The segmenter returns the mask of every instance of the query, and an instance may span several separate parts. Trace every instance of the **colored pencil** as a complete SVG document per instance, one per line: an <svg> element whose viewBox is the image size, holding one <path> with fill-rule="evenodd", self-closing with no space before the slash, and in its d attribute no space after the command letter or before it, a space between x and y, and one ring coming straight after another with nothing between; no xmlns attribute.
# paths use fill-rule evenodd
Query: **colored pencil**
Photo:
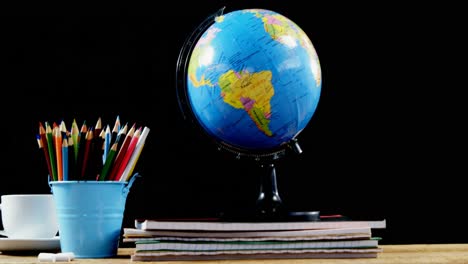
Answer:
<svg viewBox="0 0 468 264"><path fill-rule="evenodd" d="M67 136L68 131L67 130L65 122L62 120L60 124L59 129L61 133L62 139Z"/></svg>
<svg viewBox="0 0 468 264"><path fill-rule="evenodd" d="M74 141L71 135L68 138L68 180L75 180L76 167L76 163L74 151Z"/></svg>
<svg viewBox="0 0 468 264"><path fill-rule="evenodd" d="M50 161L50 157L48 151L47 141L46 136L46 132L44 127L42 123L40 121L39 124L39 132L40 142L42 147L42 151L43 151L45 156L45 160L47 167L50 178L51 177L53 176L52 171L52 169Z"/></svg>
<svg viewBox="0 0 468 264"><path fill-rule="evenodd" d="M38 147L40 151L40 152L44 153L44 149L45 149L42 143L41 138L39 134L36 135L36 136ZM48 155L44 157L46 158L43 163L45 162L47 165L47 159Z"/></svg>
<svg viewBox="0 0 468 264"><path fill-rule="evenodd" d="M150 130L148 127L144 127L143 131L142 131L134 150L126 167L123 172L122 176L120 177L120 181L128 181L131 177L133 175L131 175L135 167L143 148L148 134Z"/></svg>
<svg viewBox="0 0 468 264"><path fill-rule="evenodd" d="M130 158L133 153L141 133L142 129L141 126L138 130L136 130L130 142L128 147L125 151L125 153L124 157L119 165L119 169L118 169L115 180L119 181L122 177L124 171L129 162Z"/></svg>
<svg viewBox="0 0 468 264"><path fill-rule="evenodd" d="M126 135L120 148L118 148L118 153L116 157L110 173L108 178L111 180L116 180L118 170L127 149L133 136L135 129L135 123L130 129Z"/></svg>
<svg viewBox="0 0 468 264"><path fill-rule="evenodd" d="M91 156L90 153L92 152L92 148L93 132L92 127L87 133L85 139L85 145L83 151L83 160L81 166L81 179L86 180L89 178L87 174L88 173L87 170L88 166L90 166L89 161L90 161L89 157ZM83 139L84 138L80 139L83 140Z"/></svg>
<svg viewBox="0 0 468 264"><path fill-rule="evenodd" d="M117 117L114 124L111 134L111 139L109 145L112 146L114 142L115 144L116 138L120 130L120 119L118 115Z"/></svg>
<svg viewBox="0 0 468 264"><path fill-rule="evenodd" d="M101 181L102 181L106 180L107 175L108 177L109 170L113 162L116 155L117 149L117 143L114 143L110 149L104 165L100 174L99 179Z"/></svg>
<svg viewBox="0 0 468 264"><path fill-rule="evenodd" d="M105 164L106 159L111 146L111 131L109 125L107 125L105 130L104 141L104 147L102 159L103 164Z"/></svg>
<svg viewBox="0 0 468 264"><path fill-rule="evenodd" d="M54 137L55 146L55 150L57 169L57 177L58 181L62 181L63 179L63 166L62 161L63 163L62 156L62 137L61 132L59 129L59 127L55 127L54 130L55 134L54 132L55 138Z"/></svg>
<svg viewBox="0 0 468 264"><path fill-rule="evenodd" d="M86 141L86 135L88 131L87 124L86 126L86 121L84 121L81 127L79 136L78 147L78 157L76 165L75 177L77 177L77 180L84 180L84 178L82 178L82 172L84 156L85 152Z"/></svg>
<svg viewBox="0 0 468 264"><path fill-rule="evenodd" d="M99 117L95 127L88 128L84 120L80 130L75 118L68 131L64 120L59 123L39 122L39 132L36 136L38 147L44 155L49 181L93 180L100 181L112 180L115 181L128 181L131 177L137 162L142 152L147 136L150 131L148 127L139 127L137 130L135 122L131 127L127 123L122 127L120 121L120 117L117 116L114 126L111 132L109 124L103 127L101 117Z"/></svg>
<svg viewBox="0 0 468 264"><path fill-rule="evenodd" d="M101 133L102 127L102 122L101 117L99 117L94 128L94 133L93 138L98 138Z"/></svg>
<svg viewBox="0 0 468 264"><path fill-rule="evenodd" d="M128 131L128 126L126 123L123 127L123 128L120 129L116 139L115 142L116 143L118 144L117 149L118 150L120 150L126 136Z"/></svg>
<svg viewBox="0 0 468 264"><path fill-rule="evenodd" d="M69 179L68 174L69 169L68 164L69 159L68 146L68 140L66 136L64 139L63 137L61 152L62 150L62 179L63 181L67 181Z"/></svg>
<svg viewBox="0 0 468 264"><path fill-rule="evenodd" d="M73 148L74 152L75 162L76 163L78 159L79 144L80 132L79 134L79 129L75 118L72 123L71 132L71 136L73 140Z"/></svg>
<svg viewBox="0 0 468 264"><path fill-rule="evenodd" d="M100 174L102 170L104 164L102 158L104 150L105 132L105 130L102 130L97 138L93 138L93 154L92 158L93 162L92 167L93 165L91 172L90 177L92 177L97 180L98 180Z"/></svg>
<svg viewBox="0 0 468 264"><path fill-rule="evenodd" d="M55 153L54 146L52 131L51 127L50 126L47 122L45 122L46 132L47 146L48 148L49 158L51 166L52 172L51 178L53 181L57 181L58 180L57 173L57 169Z"/></svg>

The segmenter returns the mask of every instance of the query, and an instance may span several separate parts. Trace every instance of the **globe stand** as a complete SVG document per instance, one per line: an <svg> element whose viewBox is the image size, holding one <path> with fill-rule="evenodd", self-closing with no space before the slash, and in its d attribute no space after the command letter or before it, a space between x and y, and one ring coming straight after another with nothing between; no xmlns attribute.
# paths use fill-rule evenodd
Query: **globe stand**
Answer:
<svg viewBox="0 0 468 264"><path fill-rule="evenodd" d="M233 154L238 159L243 159L254 160L261 169L259 194L253 210L244 210L241 212L223 212L219 217L225 221L246 221L251 222L266 221L270 222L279 221L320 221L319 211L288 211L283 203L278 191L275 161L284 156L287 149L291 149L297 154L303 153L295 138L287 144L276 149L260 152L248 151L231 146L223 142L215 142L218 146L218 150L224 150ZM215 21L215 19L223 14L225 7L223 7L209 16L199 25L185 41L178 58L176 72L176 85L177 99L184 118L194 123L201 132L206 135L206 133L196 121L196 118L192 112L186 89L187 83L187 74L188 60L193 50L195 44L201 36Z"/></svg>
<svg viewBox="0 0 468 264"><path fill-rule="evenodd" d="M278 191L277 182L276 169L274 163L270 161L270 163L260 165L263 169L262 175L260 175L260 186L259 195L257 199L257 211L261 218L267 220L294 221L316 221L320 220L320 211L289 211L285 209L281 198ZM302 150L299 145L296 139L293 139L288 145L290 150L291 148L295 154L301 154Z"/></svg>
<svg viewBox="0 0 468 264"><path fill-rule="evenodd" d="M271 217L281 211L283 203L278 191L276 177L276 171L275 167L273 163L269 164L261 165L262 170L262 175L260 175L260 186L259 193L256 204L257 209L259 214L262 215Z"/></svg>
<svg viewBox="0 0 468 264"><path fill-rule="evenodd" d="M271 222L316 221L320 220L320 211L295 211L289 210L283 202L278 189L277 178L277 174L275 162L286 155L286 150L292 150L296 155L302 153L302 151L296 139L292 139L290 142L281 148L270 152L260 153L253 153L245 152L239 149L224 143L219 143L219 150L223 150L234 154L237 159L253 160L260 169L259 182L259 191L255 205L253 209L244 209L241 211L236 210L223 212L219 217L225 221L250 222Z"/></svg>
<svg viewBox="0 0 468 264"><path fill-rule="evenodd" d="M320 220L320 216L319 211L288 211L285 207L279 194L277 184L276 169L274 163L260 165L263 171L260 177L260 186L259 193L256 204L257 215L256 218L263 221L316 221Z"/></svg>

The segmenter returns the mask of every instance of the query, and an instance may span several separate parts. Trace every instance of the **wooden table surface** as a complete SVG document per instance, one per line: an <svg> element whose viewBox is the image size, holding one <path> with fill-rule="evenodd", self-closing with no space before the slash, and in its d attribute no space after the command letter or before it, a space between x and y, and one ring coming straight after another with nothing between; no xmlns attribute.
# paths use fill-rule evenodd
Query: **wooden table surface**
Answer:
<svg viewBox="0 0 468 264"><path fill-rule="evenodd" d="M398 264L401 263L409 264L418 263L426 264L435 263L439 264L448 263L468 263L468 244L419 244L417 245L381 245L383 252L379 254L377 258L365 259L288 259L286 263L298 264L321 263L331 264L336 263L342 264L349 263L354 263ZM132 263L137 263L130 260L130 256L133 252L135 248L120 248L118 256L114 258L92 259L74 259L72 263L101 263L105 264ZM5 252L0 254L0 263L4 264L15 263L38 263L37 254L20 252L16 253L11 253ZM246 260L198 261L195 263L205 263L209 262L213 263L232 264L236 263L249 264L285 263L284 259L282 260ZM142 263L174 264L187 263L194 263L189 261L166 261L164 262L139 262Z"/></svg>

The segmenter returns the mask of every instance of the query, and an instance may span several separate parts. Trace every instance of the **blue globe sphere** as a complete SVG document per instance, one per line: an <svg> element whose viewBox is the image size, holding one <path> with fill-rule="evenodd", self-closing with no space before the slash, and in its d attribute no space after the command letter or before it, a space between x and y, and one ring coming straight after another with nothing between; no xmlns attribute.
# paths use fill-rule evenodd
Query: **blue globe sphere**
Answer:
<svg viewBox="0 0 468 264"><path fill-rule="evenodd" d="M214 23L205 31L197 41L190 55L187 71L187 96L192 112L204 130L218 141L228 145L245 150L268 150L278 148L294 139L304 129L311 119L318 105L322 85L320 63L312 42L299 26L285 16L269 10L257 9L244 9L217 16Z"/></svg>

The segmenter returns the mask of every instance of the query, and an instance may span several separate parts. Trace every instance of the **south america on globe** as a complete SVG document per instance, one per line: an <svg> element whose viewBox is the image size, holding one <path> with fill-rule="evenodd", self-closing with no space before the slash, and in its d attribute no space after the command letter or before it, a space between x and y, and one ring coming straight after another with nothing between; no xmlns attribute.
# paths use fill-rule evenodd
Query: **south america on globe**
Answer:
<svg viewBox="0 0 468 264"><path fill-rule="evenodd" d="M285 16L269 10L259 9L244 9L217 16L213 24L205 30L195 44L189 58L186 79L187 96L193 114L202 128L219 142L244 150L268 150L278 148L296 138L310 121L318 105L322 84L320 63L315 49L311 41L301 28Z"/></svg>

